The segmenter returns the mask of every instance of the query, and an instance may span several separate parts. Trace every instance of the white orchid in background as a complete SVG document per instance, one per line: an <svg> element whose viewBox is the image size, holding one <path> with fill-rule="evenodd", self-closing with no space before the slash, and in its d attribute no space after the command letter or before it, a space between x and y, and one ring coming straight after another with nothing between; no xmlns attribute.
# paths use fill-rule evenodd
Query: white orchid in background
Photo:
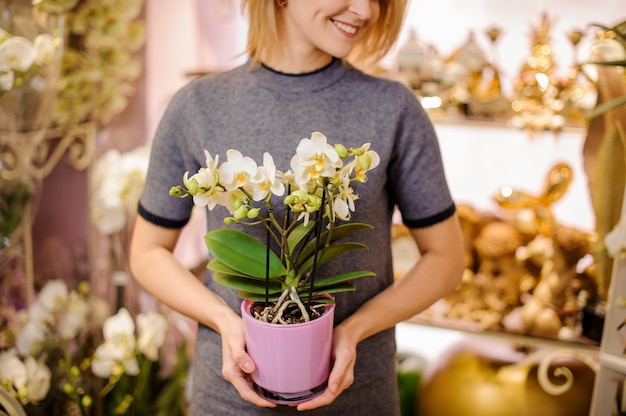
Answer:
<svg viewBox="0 0 626 416"><path fill-rule="evenodd" d="M38 68L52 62L56 53L59 49L59 43L49 34L40 34L33 41L21 36L14 36L0 28L0 93L12 90L15 86L19 85L27 78L31 78L36 77Z"/></svg>
<svg viewBox="0 0 626 416"><path fill-rule="evenodd" d="M45 353L45 340L51 336L58 337L63 343L68 343L74 339L80 331L84 329L87 325L90 306L87 301L86 294L87 289L83 288L81 293L74 291L70 292L65 282L61 280L50 280L42 289L38 297L27 311L23 329L17 336L16 345L20 354L27 355L40 356Z"/></svg>
<svg viewBox="0 0 626 416"><path fill-rule="evenodd" d="M626 221L620 221L605 237L604 242L607 250L611 257L626 256Z"/></svg>
<svg viewBox="0 0 626 416"><path fill-rule="evenodd" d="M9 392L23 404L32 403L37 403L43 400L50 390L51 378L51 371L46 365L36 360L31 356L27 356L23 361L14 348L0 353L0 387Z"/></svg>
<svg viewBox="0 0 626 416"><path fill-rule="evenodd" d="M135 344L136 342L134 333L135 325L128 311L123 307L117 314L107 319L103 325L104 342L98 346L94 354L94 358L91 365L92 372L97 376L103 378L108 378L112 376L120 376L124 373L131 375L137 375L139 371L137 360L135 354Z"/></svg>
<svg viewBox="0 0 626 416"><path fill-rule="evenodd" d="M149 161L150 149L147 145L122 154L118 149L111 149L99 158L94 165L91 183L90 214L92 222L103 235L110 235L121 231L127 226L129 213L135 209L144 185Z"/></svg>
<svg viewBox="0 0 626 416"><path fill-rule="evenodd" d="M154 311L152 311L145 314L138 314L137 319L138 334L137 345L138 351L145 355L150 361L157 361L159 358L159 350L165 343L168 327L168 323L163 315Z"/></svg>
<svg viewBox="0 0 626 416"><path fill-rule="evenodd" d="M104 341L95 351L91 367L94 374L101 378L118 377L125 373L135 377L139 372L139 366L136 353L144 354L150 361L157 361L159 357L159 350L164 344L169 325L163 315L153 311L146 314L138 314L137 321L138 337L135 339L135 324L127 309L121 308L118 313L105 321L103 329Z"/></svg>
<svg viewBox="0 0 626 416"><path fill-rule="evenodd" d="M19 312L17 318L22 329L15 334L15 347L0 353L0 386L10 393L23 404L36 403L44 399L50 390L53 369L64 374L58 374L62 380L66 377L64 367L57 362L59 355L75 351L79 346L79 333L86 331L89 319L91 306L88 301L88 288L82 284L78 291L70 291L63 280L49 280L41 290L37 298L28 309Z"/></svg>
<svg viewBox="0 0 626 416"><path fill-rule="evenodd" d="M81 282L77 290L70 290L63 280L49 280L29 308L18 311L13 315L16 322L7 328L0 328L0 338L15 340L0 348L0 387L25 407L26 413L37 408L36 414L44 414L53 416L70 414L83 415L93 414L92 406L95 400L100 400L105 414L156 414L158 409L163 414L181 416L184 405L184 381L188 369L187 352L184 348L180 350L163 350L167 335L172 328L164 315L156 310L137 314L136 322L125 307L112 316L108 300L90 295L89 283ZM176 362L173 369L160 366L162 362ZM167 395L162 400L157 397L167 389Z"/></svg>

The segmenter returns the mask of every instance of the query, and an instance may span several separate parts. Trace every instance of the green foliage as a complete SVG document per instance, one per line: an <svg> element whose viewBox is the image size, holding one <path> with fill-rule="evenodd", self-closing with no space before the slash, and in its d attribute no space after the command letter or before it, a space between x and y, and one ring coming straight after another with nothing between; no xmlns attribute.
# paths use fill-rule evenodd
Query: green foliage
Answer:
<svg viewBox="0 0 626 416"><path fill-rule="evenodd" d="M24 208L30 197L30 192L27 185L21 182L9 183L2 181L0 183L0 240L0 249L4 244L5 240L9 239L20 223L24 212Z"/></svg>
<svg viewBox="0 0 626 416"><path fill-rule="evenodd" d="M314 239L308 242L295 258L295 264L289 264L288 260L283 261L264 244L257 239L241 231L232 229L217 229L206 234L205 242L213 258L207 267L214 272L214 279L218 284L238 290L240 298L254 300L265 300L266 289L268 290L269 300L277 300L282 292L293 287L301 298L307 298L310 287L309 277L315 262L320 266L348 251L368 249L365 245L354 242L340 242L339 240L358 231L373 228L367 224L349 223L334 228L321 234L318 242ZM315 281L313 294L317 295L337 293L354 290L353 279L375 275L371 271L352 271L347 273L323 278ZM299 247L314 230L312 221L290 234L290 247L291 253L298 251ZM269 280L266 287L266 259L269 255ZM314 254L317 246L318 252L317 260Z"/></svg>

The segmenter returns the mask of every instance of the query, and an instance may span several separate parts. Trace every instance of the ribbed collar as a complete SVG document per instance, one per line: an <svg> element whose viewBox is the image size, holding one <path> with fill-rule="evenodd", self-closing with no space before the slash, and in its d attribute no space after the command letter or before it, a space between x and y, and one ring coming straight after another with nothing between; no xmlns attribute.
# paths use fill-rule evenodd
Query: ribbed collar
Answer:
<svg viewBox="0 0 626 416"><path fill-rule="evenodd" d="M299 74L290 74L279 72L264 65L252 71L258 85L272 90L284 92L297 93L313 92L327 88L339 81L347 73L347 68L341 59L335 58L326 66L311 72Z"/></svg>

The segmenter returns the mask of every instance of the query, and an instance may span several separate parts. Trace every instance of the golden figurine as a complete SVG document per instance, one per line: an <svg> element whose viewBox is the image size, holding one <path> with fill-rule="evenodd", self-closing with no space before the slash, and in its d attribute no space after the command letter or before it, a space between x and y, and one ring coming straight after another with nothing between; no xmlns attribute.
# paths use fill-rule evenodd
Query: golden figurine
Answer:
<svg viewBox="0 0 626 416"><path fill-rule="evenodd" d="M537 196L529 194L519 190L515 190L508 186L503 186L495 197L495 199L499 206L508 209L530 209L535 213L537 225L539 233L547 237L551 236L554 224L554 222L551 206L563 197L571 183L573 174L571 168L567 165L563 163L558 163L549 171L547 175L543 192Z"/></svg>

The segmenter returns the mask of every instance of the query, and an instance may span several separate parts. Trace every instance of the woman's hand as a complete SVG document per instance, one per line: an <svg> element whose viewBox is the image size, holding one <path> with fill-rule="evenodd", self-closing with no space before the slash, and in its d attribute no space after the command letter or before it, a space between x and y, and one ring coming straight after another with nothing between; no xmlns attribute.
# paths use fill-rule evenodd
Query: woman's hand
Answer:
<svg viewBox="0 0 626 416"><path fill-rule="evenodd" d="M332 356L333 362L331 371L329 377L327 389L320 395L308 401L298 404L297 409L301 411L313 409L331 404L344 390L351 386L354 380L354 369L356 358L356 350L357 342L353 339L345 328L340 325L334 328L333 335L333 347Z"/></svg>
<svg viewBox="0 0 626 416"><path fill-rule="evenodd" d="M221 331L222 345L222 374L226 380L232 384L243 399L260 407L274 407L277 405L260 397L252 388L249 381L249 376L255 369L255 364L245 350L245 340L243 330L243 326L241 318L237 317Z"/></svg>

